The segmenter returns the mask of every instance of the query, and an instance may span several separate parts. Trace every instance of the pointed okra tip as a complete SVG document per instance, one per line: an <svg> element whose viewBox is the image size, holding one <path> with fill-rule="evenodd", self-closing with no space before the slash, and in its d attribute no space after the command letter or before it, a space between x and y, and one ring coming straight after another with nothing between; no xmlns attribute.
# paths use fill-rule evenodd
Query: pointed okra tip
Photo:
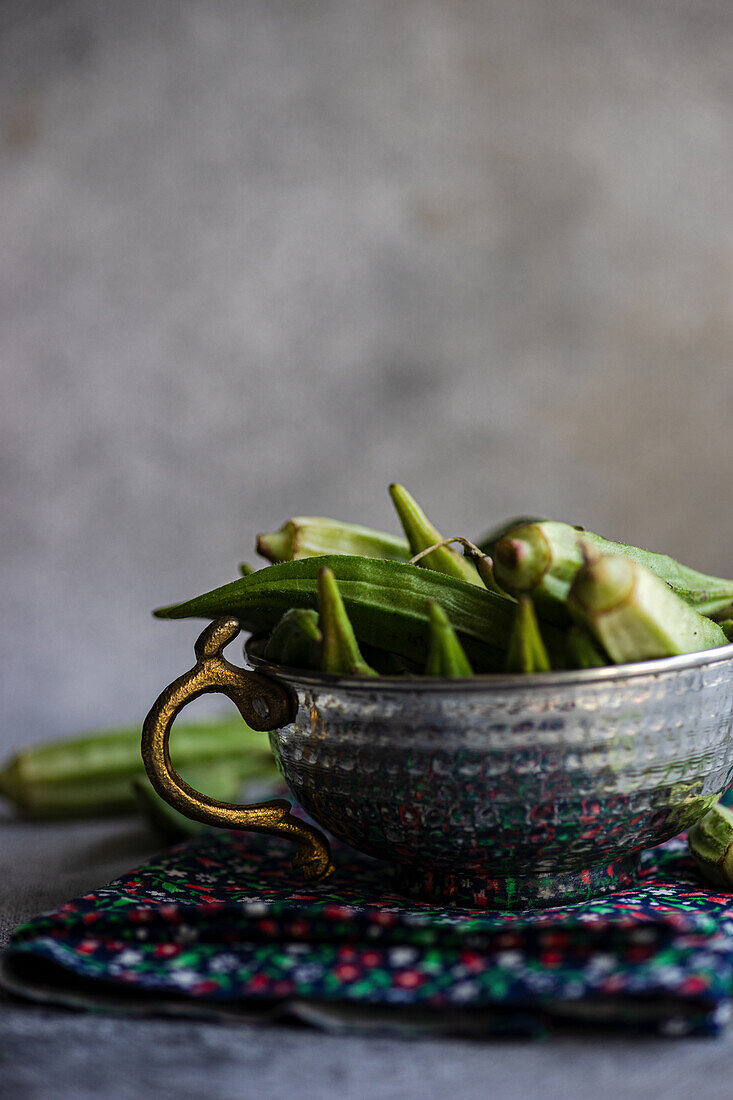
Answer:
<svg viewBox="0 0 733 1100"><path fill-rule="evenodd" d="M427 609L429 625L429 635L428 654L425 670L425 675L452 678L473 677L473 670L447 614L440 604L431 599L427 601Z"/></svg>
<svg viewBox="0 0 733 1100"><path fill-rule="evenodd" d="M335 674L373 677L378 674L367 664L362 655L338 587L333 571L325 566L318 571L318 605L319 617L318 624L322 635L321 652L321 663L322 671Z"/></svg>

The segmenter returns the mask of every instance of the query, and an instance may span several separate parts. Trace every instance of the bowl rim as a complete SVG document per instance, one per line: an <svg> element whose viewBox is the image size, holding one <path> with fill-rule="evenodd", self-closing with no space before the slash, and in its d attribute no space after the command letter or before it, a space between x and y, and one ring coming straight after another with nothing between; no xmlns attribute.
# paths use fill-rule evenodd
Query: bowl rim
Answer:
<svg viewBox="0 0 733 1100"><path fill-rule="evenodd" d="M484 673L464 678L446 678L422 676L381 676L376 679L302 670L270 662L256 653L256 647L262 640L261 636L254 635L245 640L243 649L245 659L253 670L282 680L291 686L331 688L338 687L358 689L372 694L376 691L392 694L427 689L440 692L477 692L558 688L575 684L586 685L613 684L641 677L680 673L733 660L733 642L719 647L676 656L596 668L525 674L521 673Z"/></svg>

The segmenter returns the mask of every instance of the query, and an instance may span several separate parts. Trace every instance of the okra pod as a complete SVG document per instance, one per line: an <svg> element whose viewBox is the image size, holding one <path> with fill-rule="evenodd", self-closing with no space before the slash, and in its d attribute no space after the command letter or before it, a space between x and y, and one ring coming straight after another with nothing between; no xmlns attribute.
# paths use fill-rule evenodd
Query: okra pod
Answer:
<svg viewBox="0 0 733 1100"><path fill-rule="evenodd" d="M580 669L600 667L604 667L609 663L587 631L575 623L568 632L567 639L567 661L570 668Z"/></svg>
<svg viewBox="0 0 733 1100"><path fill-rule="evenodd" d="M441 606L433 600L427 602L430 627L430 635L428 655L424 675L450 678L468 677L473 675L473 670L447 615Z"/></svg>
<svg viewBox="0 0 733 1100"><path fill-rule="evenodd" d="M320 649L323 638L319 625L317 612L312 609L294 608L285 613L274 628L264 647L263 655L266 660L296 668L315 669L320 668Z"/></svg>
<svg viewBox="0 0 733 1100"><path fill-rule="evenodd" d="M687 837L689 849L703 877L717 887L721 887L727 891L733 890L733 811L718 803L689 829Z"/></svg>
<svg viewBox="0 0 733 1100"><path fill-rule="evenodd" d="M99 816L130 811L135 805L131 790L131 781L146 774L140 753L140 729L136 727L90 733L84 736L31 747L17 753L0 772L0 794L11 802L23 815L33 818L63 817L68 818ZM226 765L238 774L255 764L260 767L271 758L269 744L237 718L201 723L178 723L171 738L171 756L175 767L185 776L189 770Z"/></svg>
<svg viewBox="0 0 733 1100"><path fill-rule="evenodd" d="M280 777L273 757L270 753L268 759L252 759L250 768L234 768L228 761L218 762L207 767L186 772L186 781L197 790L222 802L236 802L244 785L272 783ZM206 826L183 815L159 796L146 776L132 781L132 794L144 819L163 839L171 843L196 835L205 830Z"/></svg>
<svg viewBox="0 0 733 1100"><path fill-rule="evenodd" d="M330 554L342 554L407 561L411 557L409 543L403 538L356 524L341 522L324 517L299 516L288 520L275 532L261 534L257 537L256 552L274 563Z"/></svg>
<svg viewBox="0 0 733 1100"><path fill-rule="evenodd" d="M725 617L733 599L733 581L705 575L683 565L666 555L658 554L633 546L612 542L591 532L562 523L546 521L515 529L498 540L495 550L495 576L500 586L512 594L526 592L532 596L540 613L559 622L567 621L565 605L570 586L583 561L583 546L598 554L624 556L649 569L687 603L706 616Z"/></svg>
<svg viewBox="0 0 733 1100"><path fill-rule="evenodd" d="M544 644L531 598L523 594L517 601L515 620L508 648L505 671L511 673L532 673L550 671L551 665L547 650Z"/></svg>
<svg viewBox="0 0 733 1100"><path fill-rule="evenodd" d="M613 555L599 555L588 560L577 573L568 596L568 608L575 619L597 640L614 663L624 663L699 651L724 645L728 640L719 625L699 613L682 599L648 568L627 558Z"/></svg>
<svg viewBox="0 0 733 1100"><path fill-rule="evenodd" d="M224 615L235 615L243 629L262 634L272 628L285 611L293 607L318 608L318 574L325 565L332 570L357 640L414 661L423 667L427 656L428 600L435 599L446 611L476 671L501 671L514 618L514 602L480 587L405 563L350 556L330 555L273 565L190 600L155 611L157 618L217 618ZM564 639L560 631L549 628L545 633L546 644L564 652Z"/></svg>
<svg viewBox="0 0 733 1100"><path fill-rule="evenodd" d="M318 600L319 606L318 623L322 637L321 648L321 670L326 673L355 676L376 677L377 673L366 663L360 651L333 573L327 566L320 570L318 577Z"/></svg>
<svg viewBox="0 0 733 1100"><path fill-rule="evenodd" d="M400 485L395 483L389 486L389 491L410 546L413 555L417 555L431 547L440 544L433 550L423 556L420 562L421 566L476 585L483 584L475 566L466 558L445 544L443 537L432 524L412 496Z"/></svg>

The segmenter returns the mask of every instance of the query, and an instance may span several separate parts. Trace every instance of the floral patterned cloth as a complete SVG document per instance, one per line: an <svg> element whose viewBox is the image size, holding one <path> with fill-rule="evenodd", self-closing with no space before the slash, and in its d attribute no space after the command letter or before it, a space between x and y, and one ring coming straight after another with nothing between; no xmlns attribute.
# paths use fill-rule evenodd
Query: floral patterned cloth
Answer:
<svg viewBox="0 0 733 1100"><path fill-rule="evenodd" d="M644 855L642 881L633 889L565 907L518 913L496 913L407 902L390 889L389 868L343 847L335 849L336 873L324 883L308 886L291 866L292 846L274 837L216 832L179 845L144 867L17 928L4 961L6 984L32 995L48 970L88 991L97 985L143 996L152 1005L174 999L179 1006L248 1006L299 1001L316 1005L419 1010L485 1020L485 1031L530 1031L552 1018L646 1027L669 1034L716 1032L729 1018L733 983L733 898L703 887L680 838ZM7 977L22 970L26 966L22 983Z"/></svg>

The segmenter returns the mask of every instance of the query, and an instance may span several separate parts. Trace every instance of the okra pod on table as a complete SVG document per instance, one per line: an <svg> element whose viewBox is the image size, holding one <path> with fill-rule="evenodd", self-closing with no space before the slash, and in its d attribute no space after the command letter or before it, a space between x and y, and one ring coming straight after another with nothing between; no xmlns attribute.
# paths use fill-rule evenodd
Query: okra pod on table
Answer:
<svg viewBox="0 0 733 1100"><path fill-rule="evenodd" d="M615 555L600 555L587 560L577 573L568 596L568 607L572 615L598 642L614 663L631 662L695 652L727 644L727 637L719 625L696 611L655 574L640 563Z"/></svg>
<svg viewBox="0 0 733 1100"><path fill-rule="evenodd" d="M330 555L276 564L185 602L156 610L156 617L177 619L191 617L214 619L224 615L236 616L243 629L258 633L268 632L290 607L318 608L318 574L325 565L332 570L357 641L425 665L429 622L427 603L432 598L445 610L476 672L502 670L514 618L514 601L475 585L406 563L350 556ZM544 632L548 649L564 650L563 633L549 626Z"/></svg>
<svg viewBox="0 0 733 1100"><path fill-rule="evenodd" d="M515 595L523 591L532 595L539 613L561 623L567 621L566 601L571 584L584 559L584 548L597 554L621 556L648 568L688 604L706 616L725 616L733 601L733 581L702 574L665 555L655 553L630 545L612 542L591 532L559 522L544 521L513 529L497 541L494 556L494 569L497 582L508 592Z"/></svg>
<svg viewBox="0 0 733 1100"><path fill-rule="evenodd" d="M473 670L447 615L441 606L432 599L428 604L428 612L430 624L429 646L424 675L449 678L473 677Z"/></svg>
<svg viewBox="0 0 733 1100"><path fill-rule="evenodd" d="M23 815L35 818L86 817L125 812L135 808L131 785L133 779L146 776L140 750L140 729L136 727L96 732L75 738L30 747L17 753L0 772L0 795L9 800ZM171 737L171 755L174 765L184 776L194 768L201 771L226 765L241 776L256 767L265 767L271 759L271 751L264 735L251 730L238 717L203 723L177 723Z"/></svg>
<svg viewBox="0 0 733 1100"><path fill-rule="evenodd" d="M299 516L286 521L276 532L260 534L257 538L257 552L272 562L276 563L329 554L343 554L408 561L411 555L410 546L406 539L356 524L337 521L325 517Z"/></svg>
<svg viewBox="0 0 733 1100"><path fill-rule="evenodd" d="M229 803L238 801L243 787L272 785L281 777L271 754L268 759L253 760L249 769L236 770L226 761L186 772L186 781L197 790L220 801ZM206 826L185 816L159 796L146 776L132 781L132 794L143 817L150 827L166 841L173 842L197 835L205 830Z"/></svg>
<svg viewBox="0 0 733 1100"><path fill-rule="evenodd" d="M389 486L389 492L408 540L413 556L439 544L435 549L422 557L419 563L421 567L433 570L480 586L482 582L473 563L449 546L438 530L434 527L418 504L403 486L395 483Z"/></svg>

